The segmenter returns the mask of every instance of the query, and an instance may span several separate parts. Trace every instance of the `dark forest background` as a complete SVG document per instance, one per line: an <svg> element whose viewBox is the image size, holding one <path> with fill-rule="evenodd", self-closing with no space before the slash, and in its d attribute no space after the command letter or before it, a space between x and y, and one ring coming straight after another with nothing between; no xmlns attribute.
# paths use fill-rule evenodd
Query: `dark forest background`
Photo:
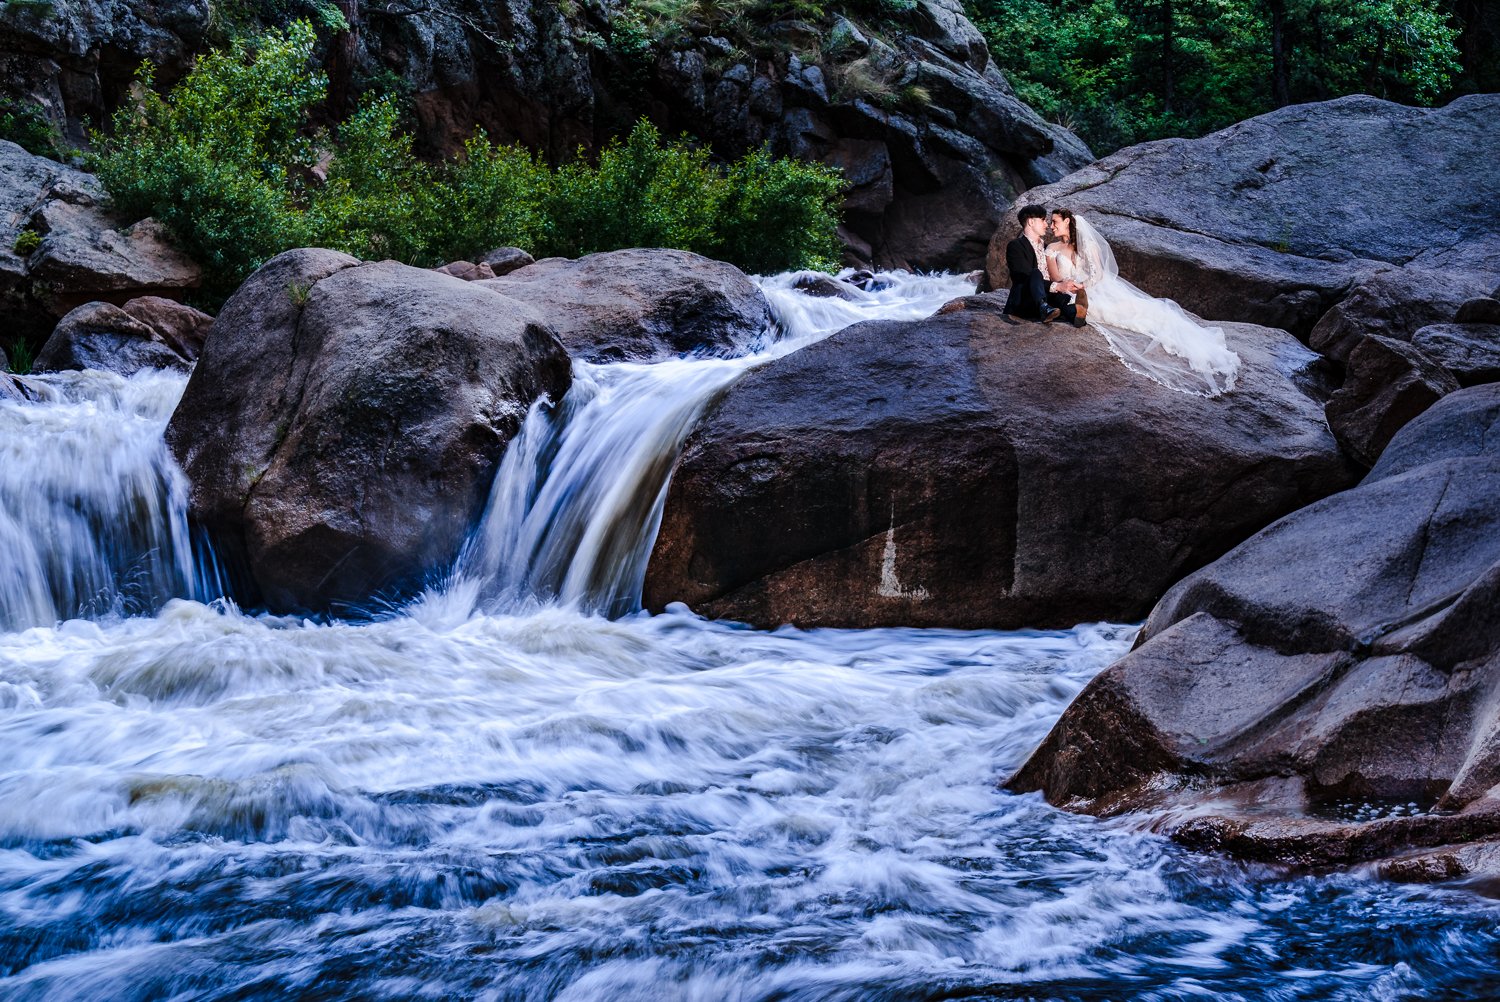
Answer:
<svg viewBox="0 0 1500 1002"><path fill-rule="evenodd" d="M1490 0L969 0L969 13L989 40L993 56L1023 98L1045 116L1074 129L1099 156L1135 142L1171 136L1197 136L1284 105L1363 93L1412 104L1442 104L1464 93L1500 91L1500 4Z"/></svg>

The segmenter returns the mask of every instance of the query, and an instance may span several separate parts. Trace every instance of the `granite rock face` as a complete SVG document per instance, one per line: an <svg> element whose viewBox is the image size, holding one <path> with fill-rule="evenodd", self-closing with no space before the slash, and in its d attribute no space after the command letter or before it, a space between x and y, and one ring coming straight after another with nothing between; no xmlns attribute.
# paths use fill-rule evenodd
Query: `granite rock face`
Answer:
<svg viewBox="0 0 1500 1002"><path fill-rule="evenodd" d="M516 0L477 5L452 1L371 5L340 1L352 30L329 38L324 57L334 115L353 109L358 80L396 75L411 92L417 146L430 155L454 153L479 125L495 140L520 142L556 162L597 147L644 116L655 120L665 134L691 133L728 158L768 143L773 151L844 167L851 181L845 236L851 262L966 271L980 264L999 209L1032 184L1055 181L1093 159L1080 140L1027 108L991 63L985 43L957 0L919 0L906 18L857 23L830 15L816 25L789 19L747 29L705 4L673 30L646 31L630 4L562 4ZM134 71L143 59L155 63L159 84L171 84L211 42L211 8L205 0L56 0L49 14L9 13L0 22L0 49L14 54L0 63L0 95L39 104L71 143L78 144L125 100Z"/></svg>
<svg viewBox="0 0 1500 1002"><path fill-rule="evenodd" d="M327 250L295 250L275 257L242 284L216 320L166 436L191 483L191 515L210 532L229 564L242 573L241 596L279 610L341 611L409 594L450 565L482 509L499 459L532 403L543 394L559 399L570 383L570 360L554 334L529 307L456 278L389 262L364 264Z"/></svg>
<svg viewBox="0 0 1500 1002"><path fill-rule="evenodd" d="M1195 847L1223 849L1243 856L1318 865L1358 862L1500 834L1500 725L1495 698L1500 676L1500 455L1500 386L1489 385L1452 392L1399 432L1363 484L1296 511L1173 587L1151 613L1136 649L1088 686L1009 785L1017 791L1042 790L1052 803L1088 813L1155 812L1154 826ZM1395 802L1418 805L1413 814L1370 819L1367 812ZM1340 813L1350 801L1367 805L1365 819Z"/></svg>
<svg viewBox="0 0 1500 1002"><path fill-rule="evenodd" d="M1062 206L1088 216L1111 242L1124 277L1154 295L1171 297L1201 317L1259 323L1289 331L1341 362L1361 337L1375 334L1407 341L1421 325L1449 321L1462 301L1487 294L1500 280L1500 230L1493 207L1500 202L1500 95L1472 95L1437 109L1413 108L1362 96L1280 109L1198 139L1156 141L1121 150L1059 181L1027 192L1008 210L991 246L988 281L993 289L1006 286L1002 247L1019 229L1014 213L1024 205ZM1442 211L1434 211L1433 190L1442 191Z"/></svg>
<svg viewBox="0 0 1500 1002"><path fill-rule="evenodd" d="M588 361L656 361L692 352L740 354L768 337L771 321L770 307L762 293L737 267L685 251L637 248L593 254L574 260L559 258L544 259L494 279L478 281L479 286L531 305L543 315L573 356Z"/></svg>
<svg viewBox="0 0 1500 1002"><path fill-rule="evenodd" d="M14 144L0 140L0 309L5 310L12 334L40 342L65 314L86 302L103 301L118 304L146 295L178 298L201 284L201 269L171 245L161 225L149 219L128 224L110 213L106 196L93 176L28 152ZM22 233L36 234L23 240Z"/></svg>
<svg viewBox="0 0 1500 1002"><path fill-rule="evenodd" d="M1274 519L1353 482L1353 469L1340 454L1304 374L1317 358L1283 332L1228 324L1229 339L1244 362L1237 390L1214 399L1173 391L1125 368L1096 330L1006 324L993 297L973 297L924 321L862 323L750 372L708 411L687 443L671 483L644 590L649 608L683 600L705 615L743 620L758 625L1032 627L1139 618L1176 579L1218 556Z"/></svg>

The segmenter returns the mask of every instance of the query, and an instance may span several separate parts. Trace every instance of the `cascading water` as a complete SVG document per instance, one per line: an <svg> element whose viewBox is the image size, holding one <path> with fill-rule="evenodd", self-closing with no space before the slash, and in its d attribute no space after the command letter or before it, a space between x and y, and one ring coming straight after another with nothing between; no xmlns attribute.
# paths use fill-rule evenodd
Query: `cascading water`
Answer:
<svg viewBox="0 0 1500 1002"><path fill-rule="evenodd" d="M126 379L110 373L90 371L31 377L26 382L35 402L0 402L0 554L0 629L12 630L74 618L151 613L171 597L195 595L195 569L186 518L186 483L168 454L161 435L186 382L182 375L157 371Z"/></svg>
<svg viewBox="0 0 1500 1002"><path fill-rule="evenodd" d="M574 385L560 405L538 404L509 449L494 484L487 510L468 552L460 562L459 577L481 588L489 608L510 608L540 600L618 615L639 609L646 565L659 525L668 479L683 441L704 409L731 383L754 368L865 319L920 319L944 303L972 291L972 281L958 276L879 275L870 292L847 284L842 296L812 297L795 288L803 272L763 280L779 334L764 351L740 358L675 359L654 364L574 364Z"/></svg>
<svg viewBox="0 0 1500 1002"><path fill-rule="evenodd" d="M164 596L194 588L178 479L159 440L181 378L46 377L41 402L4 406L1 479L6 617L0 624L0 1000L38 1000L482 999L593 1002L903 1002L958 999L1341 1000L1489 997L1500 952L1500 906L1465 891L1401 887L1350 874L1300 877L1189 853L1122 821L1076 817L998 789L1086 682L1131 645L1132 628L1087 624L1070 631L752 630L676 612L609 619L584 611L629 609L668 469L695 416L757 358L581 368L576 393L527 420L456 584L376 622L318 624ZM947 295L940 280L855 303L802 297L785 278L766 283L786 330L774 353L865 316L925 312Z"/></svg>

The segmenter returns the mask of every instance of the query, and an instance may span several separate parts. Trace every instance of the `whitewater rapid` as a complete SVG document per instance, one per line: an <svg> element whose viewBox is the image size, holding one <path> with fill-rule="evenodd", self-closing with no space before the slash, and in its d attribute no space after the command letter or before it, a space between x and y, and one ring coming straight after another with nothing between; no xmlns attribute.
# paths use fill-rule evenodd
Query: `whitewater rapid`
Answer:
<svg viewBox="0 0 1500 1002"><path fill-rule="evenodd" d="M1470 892L1389 885L1354 874L1300 877L1188 853L1124 821L1076 817L999 789L1084 684L1130 647L1134 627L1087 623L1069 631L752 630L673 608L656 617L632 610L671 460L696 418L739 373L859 319L930 313L954 279L913 279L851 302L805 298L786 276L765 284L784 327L757 357L579 368L576 395L535 409L507 456L484 520L452 580L405 608L359 623L247 614L216 594L185 525L185 489L160 440L182 377L45 376L35 402L0 404L0 553L0 791L0 1000L462 999L594 1002L902 1002L945 999L1383 999L1484 997L1500 956L1500 907Z"/></svg>

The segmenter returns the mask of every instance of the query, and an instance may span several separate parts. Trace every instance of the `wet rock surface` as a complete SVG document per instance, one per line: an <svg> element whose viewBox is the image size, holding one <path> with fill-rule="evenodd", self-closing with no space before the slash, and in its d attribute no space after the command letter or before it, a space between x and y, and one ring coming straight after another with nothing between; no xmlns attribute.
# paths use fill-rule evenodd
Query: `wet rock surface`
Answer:
<svg viewBox="0 0 1500 1002"><path fill-rule="evenodd" d="M1125 369L1096 330L1006 324L996 297L972 297L956 309L924 321L862 323L750 373L707 413L688 442L671 483L644 590L648 607L683 600L701 613L762 625L1018 627L1139 618L1175 579L1213 559L1280 515L1352 483L1353 475L1324 424L1321 405L1297 378L1317 358L1283 332L1230 324L1230 344L1245 360L1239 389L1215 400L1172 391Z"/></svg>
<svg viewBox="0 0 1500 1002"><path fill-rule="evenodd" d="M1500 831L1500 804L1491 793L1500 781L1500 728L1494 698L1500 671L1500 461L1491 438L1500 421L1500 385L1452 392L1398 433L1364 483L1287 516L1172 588L1152 612L1135 650L1089 684L1009 786L1019 791L1042 790L1051 802L1086 813L1155 812L1154 826L1195 847L1311 865L1344 864L1494 836ZM1357 820L1327 818L1328 804L1350 800L1409 804L1408 812ZM1437 863L1406 863L1409 875Z"/></svg>
<svg viewBox="0 0 1500 1002"><path fill-rule="evenodd" d="M656 361L688 353L741 353L767 337L771 322L770 307L761 291L737 267L688 252L663 249L630 249L589 255L578 259L547 258L499 278L479 281L475 285L531 305L545 318L573 356L589 361Z"/></svg>
<svg viewBox="0 0 1500 1002"><path fill-rule="evenodd" d="M168 440L192 484L191 511L244 578L243 587L273 609L322 611L368 608L369 602L406 595L451 564L483 505L498 460L534 400L544 394L560 399L570 382L570 361L554 334L529 307L462 280L389 262L362 264L335 251L299 250L279 255L250 277L223 307L168 430Z"/></svg>

